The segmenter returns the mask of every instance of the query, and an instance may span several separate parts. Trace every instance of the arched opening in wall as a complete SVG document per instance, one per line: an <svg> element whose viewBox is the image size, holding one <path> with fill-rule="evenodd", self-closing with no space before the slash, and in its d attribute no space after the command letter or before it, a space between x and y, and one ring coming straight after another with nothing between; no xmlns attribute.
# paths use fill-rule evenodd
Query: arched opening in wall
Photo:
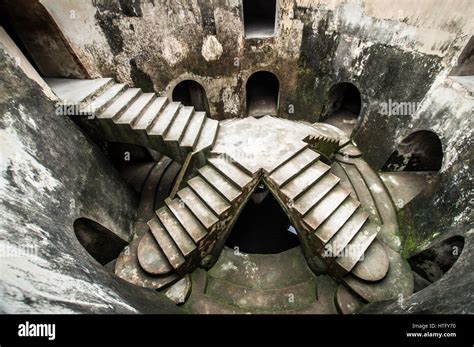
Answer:
<svg viewBox="0 0 474 347"><path fill-rule="evenodd" d="M181 102L185 106L193 106L196 111L202 111L206 112L208 116L210 115L208 102L207 98L206 93L202 85L195 81L191 80L184 80L176 85L172 93L172 100L174 101Z"/></svg>
<svg viewBox="0 0 474 347"><path fill-rule="evenodd" d="M276 0L243 0L243 13L245 34L246 38L261 38L274 36L275 31L275 26L277 13L276 12Z"/></svg>
<svg viewBox="0 0 474 347"><path fill-rule="evenodd" d="M155 151L145 147L133 144L113 142L107 143L107 151L113 165L119 172L126 183L130 184L135 191L140 194L140 199L138 211L139 215L146 219L150 219L156 209L164 205L164 201L170 194L173 188L181 168L180 164L161 154Z"/></svg>
<svg viewBox="0 0 474 347"><path fill-rule="evenodd" d="M160 156L160 154L147 148L143 146L128 143L114 142L107 142L107 151L108 155L112 162L115 168L120 172L125 168L136 163L153 162L156 156Z"/></svg>
<svg viewBox="0 0 474 347"><path fill-rule="evenodd" d="M226 246L233 248L238 247L240 252L251 254L276 254L287 250L299 245L299 240L295 229L291 224L286 214L264 184L260 182L246 205L243 209L226 242Z"/></svg>
<svg viewBox="0 0 474 347"><path fill-rule="evenodd" d="M156 161L160 159L162 155L145 147L133 144L116 142L106 142L106 150L109 158L113 166L120 174L126 183L130 184L137 193L140 193L143 184L148 174L153 167Z"/></svg>
<svg viewBox="0 0 474 347"><path fill-rule="evenodd" d="M422 283L419 289L420 290L432 283L438 281L445 273L449 271L461 255L465 242L464 237L457 235L448 238L417 254L414 255L408 259L408 261L415 274L415 284L418 276L418 283Z"/></svg>
<svg viewBox="0 0 474 347"><path fill-rule="evenodd" d="M383 167L382 166L382 171L439 171L442 165L443 153L442 144L439 138L434 132L426 130L421 130L412 133L402 140Z"/></svg>
<svg viewBox="0 0 474 347"><path fill-rule="evenodd" d="M251 75L247 81L246 87L247 105L247 112L248 116L257 117L268 115L277 115L278 111L279 93L279 81L275 75L266 71L259 71Z"/></svg>
<svg viewBox="0 0 474 347"><path fill-rule="evenodd" d="M22 0L18 0L13 3L5 0L0 0L0 24L6 31L30 62L43 77L89 78L89 76L85 68L78 58L58 25L52 17L41 1Z"/></svg>
<svg viewBox="0 0 474 347"><path fill-rule="evenodd" d="M93 220L85 218L79 218L74 222L73 226L76 237L80 243L93 258L103 265L105 265L116 259L127 243L108 229Z"/></svg>
<svg viewBox="0 0 474 347"><path fill-rule="evenodd" d="M357 87L351 83L343 82L335 85L331 88L328 94L328 100L325 106L324 114L325 122L337 127L350 135L352 132L357 122L361 108L361 94Z"/></svg>

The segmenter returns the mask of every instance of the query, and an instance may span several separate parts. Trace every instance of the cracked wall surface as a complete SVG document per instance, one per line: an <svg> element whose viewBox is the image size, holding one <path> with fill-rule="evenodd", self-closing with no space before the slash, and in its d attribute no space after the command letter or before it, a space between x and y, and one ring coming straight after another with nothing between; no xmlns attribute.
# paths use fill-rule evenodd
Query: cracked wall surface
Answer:
<svg viewBox="0 0 474 347"><path fill-rule="evenodd" d="M71 119L55 115L54 102L46 96L39 85L29 78L6 52L4 46L0 43L0 86L0 139L2 146L0 153L0 189L1 193L0 248L1 257L0 270L2 277L0 284L0 313L62 313L109 312L134 313L160 310L164 312L175 312L174 306L155 292L142 290L127 285L107 271L87 253L76 238L73 228L74 221L80 217L93 219L127 242L131 240L136 211L136 197L120 178L98 147L85 137ZM147 303L147 299L154 299L154 304Z"/></svg>

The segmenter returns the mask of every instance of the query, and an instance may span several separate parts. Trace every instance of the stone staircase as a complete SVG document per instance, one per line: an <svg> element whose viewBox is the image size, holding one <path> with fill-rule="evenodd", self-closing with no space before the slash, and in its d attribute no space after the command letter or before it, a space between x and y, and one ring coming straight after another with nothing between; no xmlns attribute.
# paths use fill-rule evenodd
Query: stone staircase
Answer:
<svg viewBox="0 0 474 347"><path fill-rule="evenodd" d="M340 184L340 178L330 172L331 167L321 162L319 154L305 147L290 158L282 163L265 177L270 189L279 199L299 231L301 237L305 239L310 252L320 257L326 264L330 272L337 277L341 277L350 272L362 279L368 281L377 281L383 278L388 270L388 265L371 272L361 271L361 259L375 241L379 227L375 222L369 219L369 215L356 199L351 198L349 191Z"/></svg>
<svg viewBox="0 0 474 347"><path fill-rule="evenodd" d="M352 276L352 280L367 283L377 282L385 278L389 270L387 254L376 238L380 227L377 222L342 183L341 178L331 173L331 167L323 162L321 155L309 148L308 144L302 143L279 152L285 154L262 157L263 154L253 152L249 155L241 156L238 161L231 159L228 153L221 155L213 150L206 164L197 170L197 175L187 180L185 186L177 192L176 199L167 198L165 206L157 210L155 216L147 222L149 230L144 236L134 241L137 259L128 262L154 280L168 278L165 282L169 283L200 266L208 267L213 264L222 250L227 236L240 212L259 180L263 180L277 199L298 231L307 259L318 258L334 278L343 281L347 275ZM223 134L240 124L244 130L249 122L249 130L254 131L259 121L250 119L225 122ZM265 131L270 124L283 124L277 129L287 129L290 121L266 118L263 122ZM349 152L358 150L343 137L338 144ZM242 149L239 138L224 137L226 141L236 141L235 151L230 154L239 154ZM302 138L310 124L298 123L295 127ZM128 272L117 266L117 275L126 278ZM258 162L259 157L265 158L268 162ZM225 148L233 148L231 143L227 143ZM256 132L257 139L264 132ZM316 135L325 130L317 129Z"/></svg>
<svg viewBox="0 0 474 347"><path fill-rule="evenodd" d="M361 205L370 215L375 222L380 225L379 236L382 240L392 248L396 250L400 250L400 241L398 237L398 228L396 208L389 192L379 175L362 159L360 151L353 144L342 147L335 156L335 160L332 164L332 172L341 178L342 185L351 192L351 196L359 201Z"/></svg>
<svg viewBox="0 0 474 347"><path fill-rule="evenodd" d="M240 210L245 204L258 181L258 175L243 170L228 158L216 157L210 157L206 165L200 168L197 175L186 182L186 186L178 191L175 199L165 199L166 205L156 211L156 215L148 221L149 232L133 242L138 262L129 259L120 261L121 267L116 268L117 274L125 279L129 278L123 268L138 267L137 271L142 271L148 276L155 278L169 278L169 283L200 265L207 266L213 263L217 258L218 253L213 256L213 252L221 248L229 230L236 220ZM118 258L125 258L125 253Z"/></svg>
<svg viewBox="0 0 474 347"><path fill-rule="evenodd" d="M71 116L75 116L89 127L93 127L95 132L99 133L101 138L108 141L132 143L152 148L178 162L183 164L189 154L204 152L212 147L217 135L218 127L218 121L206 117L205 112L196 112L193 107L185 106L178 102L173 102L165 97L160 97L153 93L143 93L141 89L135 88L129 88L123 84L115 84L111 78L104 78L93 80L53 79L45 79L49 85L62 102L58 106L58 113Z"/></svg>
<svg viewBox="0 0 474 347"><path fill-rule="evenodd" d="M297 229L305 256L311 266L311 259L318 259L333 278L346 285L368 302L378 295L373 288L393 287L396 277L390 268L401 263L397 258L387 256L387 249L376 239L382 229L382 236L392 235L396 217L383 195L378 201L371 190L384 188L381 180L360 157L360 153L343 131L326 124L312 124L271 117L236 119L220 122L210 119L203 113L156 95L115 83L110 79L87 80L47 79L48 83L62 101L58 108L64 114L74 116L85 126L93 128L105 140L138 144L154 149L181 164L186 172L192 157L199 157L199 165L193 165L193 174L181 175L175 192L165 199L165 205L156 210L132 243L126 247L116 261L115 271L118 276L132 283L146 287L160 289L170 285L198 267L210 268L217 260L232 227L260 179L268 186ZM231 285L227 279L211 278L209 282L208 295L213 296L225 289L228 301L236 300L244 293L255 293L253 303L258 302L261 293ZM339 166L326 164L328 159L315 152L304 139L327 137L337 146L335 158ZM343 288L338 293L338 311L344 311L355 302ZM287 290L307 292L312 285L310 281ZM271 294L261 306L251 308L258 311L271 304ZM360 178L353 184L355 176L354 168L358 170ZM291 308L282 305L281 311L293 312ZM238 306L245 311L245 302L240 302ZM408 283L403 289L408 293L411 287ZM150 210L151 205L141 209Z"/></svg>

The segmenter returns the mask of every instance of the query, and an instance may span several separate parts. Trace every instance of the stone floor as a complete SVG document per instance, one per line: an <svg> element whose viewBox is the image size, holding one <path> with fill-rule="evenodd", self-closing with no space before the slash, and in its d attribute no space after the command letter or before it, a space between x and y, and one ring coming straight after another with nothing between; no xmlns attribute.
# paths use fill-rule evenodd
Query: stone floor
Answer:
<svg viewBox="0 0 474 347"><path fill-rule="evenodd" d="M357 116L354 114L348 111L339 111L339 112L331 116L327 119L326 118L325 123L332 125L340 129L346 133L349 137L351 135L357 121Z"/></svg>
<svg viewBox="0 0 474 347"><path fill-rule="evenodd" d="M217 314L238 313L294 313L329 314L338 312L334 300L338 284L327 275L317 276L309 269L300 247L298 246L286 251L276 254L246 254L225 247L216 264L208 271L201 269L196 270L192 275L192 286L191 295L183 308L193 313L213 313Z"/></svg>

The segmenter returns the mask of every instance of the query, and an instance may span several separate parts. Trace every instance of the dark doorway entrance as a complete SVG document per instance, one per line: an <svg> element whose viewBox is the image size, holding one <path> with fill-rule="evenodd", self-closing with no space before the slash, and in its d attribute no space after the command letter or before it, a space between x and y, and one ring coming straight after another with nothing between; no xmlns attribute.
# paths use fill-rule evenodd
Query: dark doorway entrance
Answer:
<svg viewBox="0 0 474 347"><path fill-rule="evenodd" d="M80 243L93 258L103 265L105 265L118 257L119 254L127 244L126 242L116 235L113 232L94 221L86 218L80 218L75 221L73 226L76 237Z"/></svg>
<svg viewBox="0 0 474 347"><path fill-rule="evenodd" d="M277 115L279 94L279 82L275 75L266 71L259 71L250 76L247 82L246 88L247 98L247 108L248 116L258 117L268 115Z"/></svg>
<svg viewBox="0 0 474 347"><path fill-rule="evenodd" d="M233 248L238 247L240 252L252 254L276 254L292 248L300 244L298 237L295 233L287 216L276 200L263 184L259 184L251 199L247 203L242 212L226 242L226 246Z"/></svg>
<svg viewBox="0 0 474 347"><path fill-rule="evenodd" d="M345 82L334 85L329 91L324 118L325 118L325 122L335 126L344 131L349 135L351 134L355 126L361 110L361 96L357 87L351 83Z"/></svg>
<svg viewBox="0 0 474 347"><path fill-rule="evenodd" d="M409 135L404 139L400 143L390 157L382 169L382 171L439 171L441 167L442 163L443 154L441 141L435 133L427 130L420 130Z"/></svg>
<svg viewBox="0 0 474 347"><path fill-rule="evenodd" d="M31 64L38 72L41 76L46 77L81 78L88 78L89 75L85 68L79 60L60 28L41 1L23 0L10 1L0 0L0 24L5 30Z"/></svg>
<svg viewBox="0 0 474 347"><path fill-rule="evenodd" d="M246 38L260 38L273 36L275 31L276 7L276 0L244 0L243 2L245 34Z"/></svg>
<svg viewBox="0 0 474 347"><path fill-rule="evenodd" d="M198 82L191 80L185 80L176 85L172 93L172 97L173 101L181 102L185 106L193 106L196 111L205 111L209 117L209 108L206 93L204 89Z"/></svg>

